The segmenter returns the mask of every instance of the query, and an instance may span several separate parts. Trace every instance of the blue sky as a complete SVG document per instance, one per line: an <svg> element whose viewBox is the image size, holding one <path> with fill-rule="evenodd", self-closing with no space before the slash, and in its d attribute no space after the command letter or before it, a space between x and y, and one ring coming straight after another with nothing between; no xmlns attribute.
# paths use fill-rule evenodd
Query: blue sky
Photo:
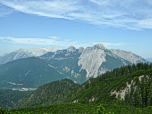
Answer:
<svg viewBox="0 0 152 114"><path fill-rule="evenodd" d="M50 47L66 49L72 45L78 49L80 47L91 47L99 43L103 44L107 49L118 49L131 52L140 56L144 58L152 58L152 0L94 0L0 0L0 56L6 53L9 53L18 49L23 48L27 49L38 46L43 47Z"/></svg>

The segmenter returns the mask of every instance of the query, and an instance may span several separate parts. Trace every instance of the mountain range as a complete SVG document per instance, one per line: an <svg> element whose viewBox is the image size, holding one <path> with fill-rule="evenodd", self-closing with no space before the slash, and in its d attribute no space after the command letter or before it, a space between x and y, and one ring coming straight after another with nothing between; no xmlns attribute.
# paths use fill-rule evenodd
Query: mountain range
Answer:
<svg viewBox="0 0 152 114"><path fill-rule="evenodd" d="M3 65L0 65L1 72L0 76L3 82L3 84L1 83L1 87L5 87L2 85L6 85L6 83L9 83L23 84L25 86L19 86L23 88L27 86L23 80L21 81L21 75L29 77L36 77L34 78L41 76L41 74L43 74L46 69L51 68L58 73L57 75L61 74L60 75L60 78L54 77L52 78L57 79L64 79L62 77L67 78L72 80L76 83L82 84L83 83L90 78L94 78L102 74L115 68L118 68L122 66L130 65L134 64L147 62L146 60L139 56L130 52L125 51L117 49L107 49L101 44L97 44L92 47L88 47L84 49L85 48L81 47L78 49L74 48L76 47L71 46L67 49L59 50L52 48L51 49L38 47L36 48L29 49L28 51L24 49L20 49L16 51L9 54L7 54L3 57L0 58L0 63ZM41 85L37 83L37 86L31 85L38 81L32 82L32 80L30 85L33 87L37 87ZM14 77L18 78L15 82L13 77ZM50 75L50 80L47 80L47 82L52 81ZM37 61L37 63L32 63L31 61ZM37 72L36 74L37 69L40 69L38 74ZM44 81L40 83L42 84L47 83ZM40 67L44 65L45 63L45 67ZM7 84L7 88L12 86L9 86ZM36 58L30 58L34 56ZM10 77L7 80L6 77ZM51 73L53 77L54 74ZM47 76L51 74L46 74ZM29 66L33 66L33 68L31 67ZM29 88L29 83L28 86Z"/></svg>
<svg viewBox="0 0 152 114"><path fill-rule="evenodd" d="M69 76L70 79L74 80L78 83L83 83L85 81L81 79L81 82L77 79L79 79L79 77L86 76L86 79L88 79L93 76L93 77L97 77L99 75L118 67L124 66L129 64L130 65L144 62L148 62L146 60L141 57L130 52L128 52L121 50L117 50L113 49L109 50L105 48L102 44L97 44L92 47L88 47L84 49L85 48L81 47L78 49L74 48L76 47L71 46L67 49L61 50L59 50L55 52L49 52L41 56L38 57L43 60L49 64L57 70L68 76Z"/></svg>
<svg viewBox="0 0 152 114"><path fill-rule="evenodd" d="M41 47L37 46L36 48L25 49L21 48L13 52L4 54L3 56L0 56L0 64L4 64L10 61L16 60L21 58L36 57L44 54L48 52L54 52L58 50L58 49L51 47L52 48L45 47ZM60 50L62 50L61 48Z"/></svg>

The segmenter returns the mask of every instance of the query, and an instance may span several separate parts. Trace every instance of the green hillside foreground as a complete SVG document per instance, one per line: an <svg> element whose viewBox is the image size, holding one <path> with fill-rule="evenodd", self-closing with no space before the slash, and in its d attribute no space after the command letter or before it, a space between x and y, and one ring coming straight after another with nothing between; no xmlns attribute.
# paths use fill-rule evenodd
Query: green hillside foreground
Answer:
<svg viewBox="0 0 152 114"><path fill-rule="evenodd" d="M51 67L46 63L42 60L36 57L31 57L27 58L24 58L12 61L9 62L0 66L0 89L7 88L37 88L42 85L44 84L52 81L66 78L66 76L62 74L61 75L58 71Z"/></svg>
<svg viewBox="0 0 152 114"><path fill-rule="evenodd" d="M82 84L74 87L75 83L74 82L67 79L59 81L55 81L41 86L39 88L23 98L20 102L18 102L14 108L9 110L11 112L19 111L21 113L25 112L41 114L47 113L49 114L54 113L52 114L57 114L61 113L66 114L70 113L75 114L73 113L80 114L85 114L85 112L89 114L97 114L97 110L99 105L101 104L106 110L104 112L105 114L110 112L114 112L114 114L122 114L120 113L129 114L133 113L140 114L138 113L147 114L151 114L152 112L152 64L144 63L137 63L139 64L135 65L130 66L130 65L123 67L114 69L110 72L106 72L106 73L101 75L96 78L89 79L89 80ZM125 92L125 96L123 101L121 98L120 93L116 98L116 94L110 94L110 92L116 90L116 92L118 92L123 89L127 88L126 82L131 85L130 90ZM138 77L142 76L143 74L143 79L142 77L140 82ZM90 100L93 96L96 100ZM77 99L78 103L73 103L71 102L76 101ZM32 98L31 96L32 94L36 95ZM72 83L73 82L73 86L70 86ZM146 78L147 75L150 78ZM50 97L54 95L56 95L54 97ZM58 84L60 86L55 86ZM48 102L48 101L52 101L53 102ZM134 88L136 85L136 89ZM45 95L45 97L41 97ZM51 92L52 94L48 93ZM133 81L132 83L130 82ZM53 98L54 100L51 99Z"/></svg>
<svg viewBox="0 0 152 114"><path fill-rule="evenodd" d="M90 105L78 103L61 103L63 104L58 104L47 106L41 106L33 108L27 108L11 109L3 109L1 110L0 108L0 114L98 114L97 111L100 104L94 104ZM101 104L105 109L105 111L103 111L103 114L132 114L130 113L139 114L151 114L152 110L152 106L150 106L146 108L142 109L143 108L136 108L132 106L121 106L110 104ZM110 113L111 112L113 113Z"/></svg>

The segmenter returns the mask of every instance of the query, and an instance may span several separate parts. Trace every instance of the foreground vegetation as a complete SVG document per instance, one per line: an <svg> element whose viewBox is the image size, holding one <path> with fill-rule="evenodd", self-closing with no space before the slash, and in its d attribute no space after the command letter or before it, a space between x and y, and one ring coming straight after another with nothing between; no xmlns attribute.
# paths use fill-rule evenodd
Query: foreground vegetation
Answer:
<svg viewBox="0 0 152 114"><path fill-rule="evenodd" d="M0 109L0 114L111 114L129 114L133 113L136 114L151 114L152 110L152 106L150 106L146 108L136 108L132 106L121 106L110 104L103 104L91 105L76 103L65 103L61 104L57 104L48 106L41 106L33 108L9 109ZM101 110L100 108L100 106L102 106ZM102 109L106 108L104 109L106 110L102 110ZM99 113L100 111L102 113ZM99 112L98 111L99 109Z"/></svg>
<svg viewBox="0 0 152 114"><path fill-rule="evenodd" d="M122 113L127 114L135 113L136 114L152 114L152 64L144 63L139 63L136 65L129 65L124 67L113 69L113 71L103 74L95 78L90 79L81 85L76 84L69 79L65 79L60 81L56 81L40 86L39 88L23 98L22 100L15 105L13 109L7 110L11 113L14 113L18 111L18 113L23 113L52 114L50 113L57 114L66 114L70 113L77 114L86 114L84 113L92 114L96 114L100 104L106 109L102 113L120 114ZM126 89L124 99L121 98L120 91ZM127 86L127 83L131 85L129 89ZM144 78L140 78L141 75ZM111 93L114 92L114 94ZM94 100L91 99L94 98ZM77 103L72 103L75 102Z"/></svg>

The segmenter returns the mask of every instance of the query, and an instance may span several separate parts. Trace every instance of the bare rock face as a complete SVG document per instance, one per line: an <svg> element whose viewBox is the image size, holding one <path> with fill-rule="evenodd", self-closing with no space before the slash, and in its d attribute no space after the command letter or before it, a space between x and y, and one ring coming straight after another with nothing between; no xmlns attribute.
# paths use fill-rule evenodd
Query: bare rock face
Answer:
<svg viewBox="0 0 152 114"><path fill-rule="evenodd" d="M102 49L107 49L102 45L104 44L97 44L93 46L94 50L95 48Z"/></svg>
<svg viewBox="0 0 152 114"><path fill-rule="evenodd" d="M73 46L70 46L67 50L67 52L75 52L76 50L77 49Z"/></svg>
<svg viewBox="0 0 152 114"><path fill-rule="evenodd" d="M125 51L117 49L109 49L109 50L104 47L103 44L97 44L92 47L88 47L84 49L85 48L81 47L78 49L77 49L73 46L68 47L70 48L64 49L60 49L41 47L37 46L39 47L28 49L30 50L24 49L20 49L5 56L5 58L3 57L0 58L0 64L6 63L6 62L14 60L21 58L24 58L34 56L38 57L41 59L45 60L49 64L54 67L57 71L64 73L69 77L71 76L76 79L75 81L77 82L83 79L87 78L88 79L93 76L94 77L95 77L115 68L130 64L130 65L134 63L135 64L141 62L147 62L146 60L139 56L130 52ZM67 68L71 69L67 71L63 70L65 69Z"/></svg>
<svg viewBox="0 0 152 114"><path fill-rule="evenodd" d="M146 60L139 56L130 52L131 51L128 52L123 50L115 49L110 49L111 52L119 57L129 61L132 63L136 64L139 62L137 61L145 62Z"/></svg>
<svg viewBox="0 0 152 114"><path fill-rule="evenodd" d="M81 53L85 50L84 49L83 47L79 47L79 53Z"/></svg>
<svg viewBox="0 0 152 114"><path fill-rule="evenodd" d="M106 61L105 57L106 55L103 49L105 49L101 46L103 45L96 45L98 46L94 45L96 46L90 48L86 48L82 54L80 55L78 63L78 66L82 66L80 70L83 69L84 69L88 72L87 73L86 77L88 78L94 75L95 78L97 76L99 71L98 71L100 66L101 66L103 62L107 62Z"/></svg>

